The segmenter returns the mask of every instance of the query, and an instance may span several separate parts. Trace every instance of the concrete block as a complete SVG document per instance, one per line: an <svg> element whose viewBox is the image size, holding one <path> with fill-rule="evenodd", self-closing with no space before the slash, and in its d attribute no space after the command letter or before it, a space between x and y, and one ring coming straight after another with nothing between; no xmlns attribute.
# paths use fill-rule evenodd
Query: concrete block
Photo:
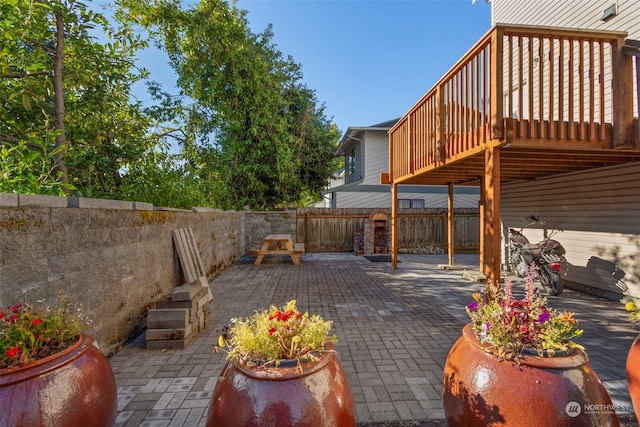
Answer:
<svg viewBox="0 0 640 427"><path fill-rule="evenodd" d="M201 331L205 329L207 323L207 319L206 316L203 315L198 318L198 331Z"/></svg>
<svg viewBox="0 0 640 427"><path fill-rule="evenodd" d="M19 203L19 198L18 194L8 193L0 193L0 207L18 207Z"/></svg>
<svg viewBox="0 0 640 427"><path fill-rule="evenodd" d="M192 283L186 284L175 288L172 292L171 296L171 300L175 302L180 301L190 301L194 299L203 289L202 285L196 281Z"/></svg>
<svg viewBox="0 0 640 427"><path fill-rule="evenodd" d="M67 198L63 197L46 195L31 195L19 194L19 207L54 207L67 208Z"/></svg>
<svg viewBox="0 0 640 427"><path fill-rule="evenodd" d="M136 210L154 210L153 204L144 202L133 201L133 209Z"/></svg>
<svg viewBox="0 0 640 427"><path fill-rule="evenodd" d="M109 200L88 198L70 197L69 200L68 207L78 208L99 209L122 209L133 210L133 202L129 201Z"/></svg>
<svg viewBox="0 0 640 427"><path fill-rule="evenodd" d="M147 329L146 334L146 340L180 340L185 339L191 334L193 330L190 324L187 328L181 329Z"/></svg>
<svg viewBox="0 0 640 427"><path fill-rule="evenodd" d="M150 309L147 316L147 329L185 329L189 323L189 309L179 308L164 308L160 309Z"/></svg>
<svg viewBox="0 0 640 427"><path fill-rule="evenodd" d="M210 302L209 296L207 292L205 295L204 295L198 300L197 305L197 309L200 310L209 306Z"/></svg>
<svg viewBox="0 0 640 427"><path fill-rule="evenodd" d="M197 335L192 333L187 337L183 339L171 340L147 340L146 344L146 348L150 350L175 349L184 349L188 347L196 336Z"/></svg>

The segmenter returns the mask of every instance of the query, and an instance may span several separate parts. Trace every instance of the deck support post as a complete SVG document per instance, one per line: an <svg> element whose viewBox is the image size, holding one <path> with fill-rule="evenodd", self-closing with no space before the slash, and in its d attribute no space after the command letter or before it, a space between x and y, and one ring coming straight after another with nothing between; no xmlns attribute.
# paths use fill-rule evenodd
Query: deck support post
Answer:
<svg viewBox="0 0 640 427"><path fill-rule="evenodd" d="M634 142L634 128L633 124L634 118L633 83L633 62L631 56L624 55L624 37L620 36L617 41L613 46L612 52L613 58L612 65L613 81L612 95L613 115L612 119L613 127L613 139L612 144L613 148L636 148Z"/></svg>
<svg viewBox="0 0 640 427"><path fill-rule="evenodd" d="M482 230L484 239L483 244L483 272L488 280L496 282L500 281L501 252L500 249L501 231L500 220L500 156L501 152L499 147L488 147L485 151L485 172L483 190L483 200L484 204L481 208L483 225Z"/></svg>
<svg viewBox="0 0 640 427"><path fill-rule="evenodd" d="M455 250L454 243L455 234L454 213L454 185L449 183L448 188L448 252L448 264L453 267L454 263L454 254Z"/></svg>
<svg viewBox="0 0 640 427"><path fill-rule="evenodd" d="M392 198L391 215L391 269L397 269L397 235L398 237L397 228L398 224L397 223L398 211L397 194L398 184L392 182L391 187Z"/></svg>

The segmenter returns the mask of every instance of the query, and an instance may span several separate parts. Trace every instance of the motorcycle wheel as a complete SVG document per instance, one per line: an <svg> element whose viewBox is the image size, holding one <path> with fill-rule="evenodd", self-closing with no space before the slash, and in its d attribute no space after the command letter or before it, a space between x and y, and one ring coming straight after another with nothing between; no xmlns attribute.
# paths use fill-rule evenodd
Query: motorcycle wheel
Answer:
<svg viewBox="0 0 640 427"><path fill-rule="evenodd" d="M523 269L526 269L526 264L519 250L514 250L510 258L510 265L511 271L520 277L525 277L525 274L523 274Z"/></svg>
<svg viewBox="0 0 640 427"><path fill-rule="evenodd" d="M557 296L563 293L563 285L560 277L549 265L545 264L540 266L538 270L538 276L541 284L547 291L551 296Z"/></svg>

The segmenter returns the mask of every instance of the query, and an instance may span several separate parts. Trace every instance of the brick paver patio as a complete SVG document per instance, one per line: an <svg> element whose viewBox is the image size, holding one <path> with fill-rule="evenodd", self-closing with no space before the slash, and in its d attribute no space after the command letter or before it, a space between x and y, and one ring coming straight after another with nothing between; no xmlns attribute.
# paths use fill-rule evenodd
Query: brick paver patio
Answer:
<svg viewBox="0 0 640 427"><path fill-rule="evenodd" d="M398 269L392 270L388 262L372 262L349 253L304 254L301 265L296 266L286 257L267 257L261 266L252 265L255 257L244 257L221 273L211 284L214 300L211 306L211 322L186 350L146 350L144 334L110 358L118 387L118 426L203 426L214 386L225 362L225 353L213 354L212 349L221 327L233 317L243 317L272 304L279 306L295 298L299 308L334 321L334 331L340 339L336 349L351 384L359 425L445 425L441 397L441 381L444 362L451 346L459 338L462 326L469 321L463 308L480 285L464 279L460 271L441 270L437 265L448 262L444 255L400 255ZM567 290L562 296L549 298L552 307L574 311L585 333L578 341L586 347L592 366L609 391L624 426L637 426L629 398L624 367L628 349L639 330L628 322L622 304ZM477 269L478 255L457 255L455 264Z"/></svg>

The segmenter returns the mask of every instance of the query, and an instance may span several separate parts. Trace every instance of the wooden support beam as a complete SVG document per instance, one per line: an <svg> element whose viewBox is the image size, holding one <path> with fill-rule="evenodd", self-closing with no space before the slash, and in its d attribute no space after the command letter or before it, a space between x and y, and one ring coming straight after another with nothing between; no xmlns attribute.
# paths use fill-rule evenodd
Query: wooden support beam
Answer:
<svg viewBox="0 0 640 427"><path fill-rule="evenodd" d="M487 279L496 282L500 282L500 269L501 263L500 240L501 235L500 216L500 156L501 152L499 147L488 147L485 152L484 201L484 250L483 254L484 260L484 273Z"/></svg>
<svg viewBox="0 0 640 427"><path fill-rule="evenodd" d="M633 64L631 56L625 55L623 50L624 44L624 37L620 36L612 46L613 64L612 70L613 76L612 100L613 110L613 123L614 127L613 142L613 148L623 147L634 148L633 109Z"/></svg>
<svg viewBox="0 0 640 427"><path fill-rule="evenodd" d="M448 265L454 265L455 239L455 230L454 207L454 185L449 183L448 190Z"/></svg>
<svg viewBox="0 0 640 427"><path fill-rule="evenodd" d="M398 184L392 183L391 186L392 199L391 220L391 265L392 269L397 269L397 244L398 234L397 229L398 205L397 194Z"/></svg>

